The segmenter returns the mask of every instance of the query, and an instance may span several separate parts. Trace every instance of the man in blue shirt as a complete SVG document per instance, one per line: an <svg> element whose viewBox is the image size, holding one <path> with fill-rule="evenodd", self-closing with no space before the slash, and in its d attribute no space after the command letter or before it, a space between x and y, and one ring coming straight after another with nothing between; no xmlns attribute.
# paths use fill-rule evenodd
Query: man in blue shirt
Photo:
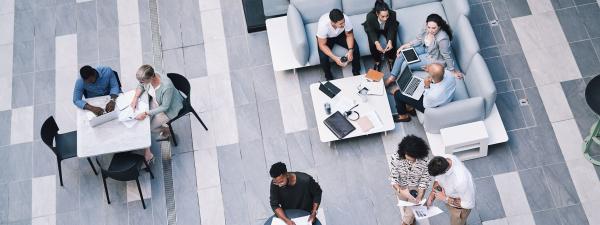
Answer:
<svg viewBox="0 0 600 225"><path fill-rule="evenodd" d="M73 103L79 108L88 110L97 115L102 115L104 111L109 112L113 111L116 103L115 101L118 95L121 91L116 75L110 67L99 66L95 69L88 65L85 65L80 70L80 77L76 80L73 95ZM111 95L111 100L106 104L105 109L91 105L82 99L82 97L90 98L107 95Z"/></svg>

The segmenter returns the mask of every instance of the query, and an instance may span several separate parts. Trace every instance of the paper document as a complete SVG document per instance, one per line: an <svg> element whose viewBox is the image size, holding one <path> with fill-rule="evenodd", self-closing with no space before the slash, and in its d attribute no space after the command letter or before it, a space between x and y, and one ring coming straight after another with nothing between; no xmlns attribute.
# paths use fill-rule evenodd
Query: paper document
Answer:
<svg viewBox="0 0 600 225"><path fill-rule="evenodd" d="M359 90L363 88L367 88L368 89L367 94L370 95L383 95L384 93L384 86L383 84L379 82L366 81L362 83L361 83L359 87Z"/></svg>
<svg viewBox="0 0 600 225"><path fill-rule="evenodd" d="M118 120L122 122L126 127L130 128L134 126L137 121L135 118L136 116L145 111L149 108L148 107L147 103L140 101L137 105L136 110L134 110L130 107L127 107L121 111L120 111Z"/></svg>
<svg viewBox="0 0 600 225"><path fill-rule="evenodd" d="M308 220L309 216L303 216L305 217L300 217L292 219L292 221L294 221L296 225L313 225L308 222ZM286 225L286 223L282 220L278 218L274 217L272 220L271 225Z"/></svg>
<svg viewBox="0 0 600 225"><path fill-rule="evenodd" d="M372 130L373 129L379 129L383 127L383 125L379 117L376 112L377 111L371 110L364 114L363 116L368 118L371 122L373 126Z"/></svg>
<svg viewBox="0 0 600 225"><path fill-rule="evenodd" d="M431 206L428 210L426 206L411 206L411 208L415 217L415 219L419 220L428 218L434 216L443 212L442 210L435 206Z"/></svg>
<svg viewBox="0 0 600 225"><path fill-rule="evenodd" d="M135 94L135 90L131 90L131 91L126 92L119 95L116 101L116 105L117 109L122 110L124 109L131 104L131 102Z"/></svg>
<svg viewBox="0 0 600 225"><path fill-rule="evenodd" d="M333 110L332 111L332 112L339 111L343 113L349 110L356 105L352 99L345 97L340 94L338 94L332 99L332 103L331 105Z"/></svg>
<svg viewBox="0 0 600 225"><path fill-rule="evenodd" d="M422 201L418 203L420 204L416 204L408 201L405 201L398 199L398 203L397 205L401 207L414 206L418 205L422 205L426 202L426 198L425 198L421 200Z"/></svg>

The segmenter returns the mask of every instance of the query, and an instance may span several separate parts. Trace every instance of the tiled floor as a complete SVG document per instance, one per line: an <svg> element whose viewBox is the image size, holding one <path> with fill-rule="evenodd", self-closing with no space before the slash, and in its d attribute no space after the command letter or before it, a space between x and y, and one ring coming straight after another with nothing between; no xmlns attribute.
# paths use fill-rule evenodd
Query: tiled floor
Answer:
<svg viewBox="0 0 600 225"><path fill-rule="evenodd" d="M182 73L189 79L192 87L191 102L210 130L206 132L194 117L185 117L173 124L180 146L171 146L176 224L233 225L261 224L272 214L268 201L269 185L268 166L277 161L285 162L291 170L307 172L317 179L324 191L320 217L326 225L384 225L400 223L400 216L388 180L388 159L400 139L409 133L425 137L422 126L415 121L399 125L386 136L374 135L337 142L331 146L319 141L308 85L324 78L318 67L301 68L295 71L273 72L266 32L246 33L241 0L194 0L158 1L160 46L153 47L150 0L0 0L0 123L6 125L0 127L0 224L167 224L168 216L162 163L154 164L155 180L143 175L142 182L148 208L143 211L134 183L108 181L112 204L106 204L101 179L93 174L85 158L63 160L64 187L59 186L55 157L39 138L41 123L52 114L57 120L62 132L75 130L75 111L70 99L78 68L83 65L108 65L120 74L125 90L132 89L136 84L133 74L141 63L153 64L159 71ZM593 166L582 157L580 146L590 127L598 118L587 106L583 95L586 83L600 72L600 7L596 0L469 0L471 11L470 19L498 91L496 103L509 134L509 142L491 146L487 157L464 162L473 174L477 187L476 206L467 224L558 224L562 225L581 224L600 225L600 217L597 212L600 207L600 168ZM285 1L269 0L265 11L274 14L286 11ZM448 214L444 213L418 224L448 224ZM161 159L160 145L153 143L152 151ZM153 53L162 54L162 62L154 62ZM363 64L367 66L373 62L365 57ZM600 157L600 148L595 148L593 154ZM349 77L347 69L337 72Z"/></svg>

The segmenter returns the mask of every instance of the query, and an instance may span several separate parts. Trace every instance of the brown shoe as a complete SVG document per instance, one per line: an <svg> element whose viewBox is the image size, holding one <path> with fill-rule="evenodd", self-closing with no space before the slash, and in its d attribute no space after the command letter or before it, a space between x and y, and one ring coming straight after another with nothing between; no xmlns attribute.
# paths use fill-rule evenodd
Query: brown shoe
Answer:
<svg viewBox="0 0 600 225"><path fill-rule="evenodd" d="M389 75L391 76L387 78L384 82L385 86L387 87L396 82L396 77L393 75Z"/></svg>
<svg viewBox="0 0 600 225"><path fill-rule="evenodd" d="M393 118L395 123L404 122L409 122L411 121L411 117L408 115L406 115L406 118L400 118L400 115L395 116Z"/></svg>

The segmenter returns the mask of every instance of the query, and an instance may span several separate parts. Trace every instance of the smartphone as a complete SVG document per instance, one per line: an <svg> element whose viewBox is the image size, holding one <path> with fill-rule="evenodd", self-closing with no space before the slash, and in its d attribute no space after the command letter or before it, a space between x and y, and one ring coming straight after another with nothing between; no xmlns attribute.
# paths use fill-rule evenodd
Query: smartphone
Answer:
<svg viewBox="0 0 600 225"><path fill-rule="evenodd" d="M340 59L341 62L344 63L348 61L348 58L346 56L342 56Z"/></svg>

